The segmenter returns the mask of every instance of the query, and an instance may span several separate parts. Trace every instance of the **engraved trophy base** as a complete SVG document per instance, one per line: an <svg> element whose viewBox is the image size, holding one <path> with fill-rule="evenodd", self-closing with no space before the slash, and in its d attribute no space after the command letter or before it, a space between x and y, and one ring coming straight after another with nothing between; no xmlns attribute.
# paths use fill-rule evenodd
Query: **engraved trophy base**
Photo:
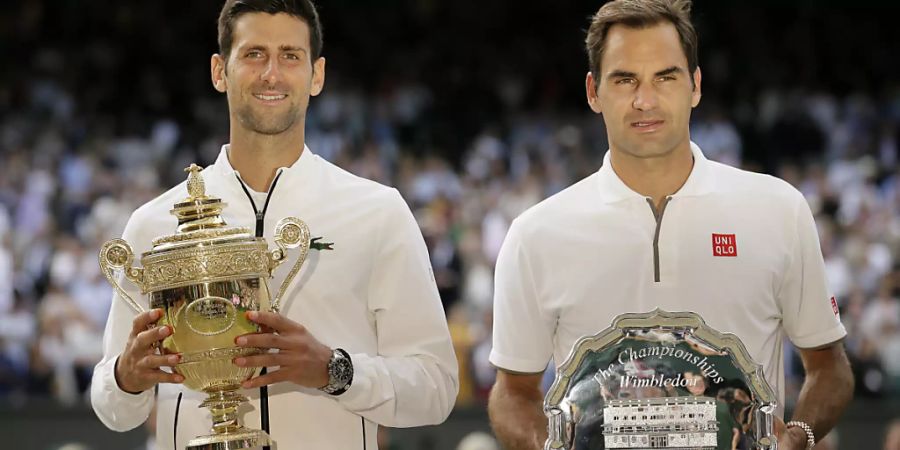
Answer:
<svg viewBox="0 0 900 450"><path fill-rule="evenodd" d="M213 417L213 434L197 437L189 441L186 450L232 450L254 448L275 444L265 431L245 428L238 423L236 411L240 404L246 402L247 398L237 392L237 386L232 386L221 390L208 391L208 398L199 406L208 408L211 412Z"/></svg>
<svg viewBox="0 0 900 450"><path fill-rule="evenodd" d="M232 450L239 449L256 448L274 444L265 432L261 430L256 430L242 429L234 432L221 434L214 434L198 437L189 441L186 450Z"/></svg>

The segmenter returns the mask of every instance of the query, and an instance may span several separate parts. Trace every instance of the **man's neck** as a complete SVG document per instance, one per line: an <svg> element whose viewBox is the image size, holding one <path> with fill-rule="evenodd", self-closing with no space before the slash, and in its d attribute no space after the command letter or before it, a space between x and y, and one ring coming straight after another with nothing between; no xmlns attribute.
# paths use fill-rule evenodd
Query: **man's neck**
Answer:
<svg viewBox="0 0 900 450"><path fill-rule="evenodd" d="M610 159L613 170L626 186L645 197L652 198L655 205L659 207L664 198L675 193L684 185L692 170L694 162L689 142L687 144L676 149L667 155L651 158L638 158L613 149Z"/></svg>
<svg viewBox="0 0 900 450"><path fill-rule="evenodd" d="M242 180L253 190L259 192L267 192L276 174L278 168L292 166L300 157L304 149L304 131L302 126L298 131L290 130L277 135L264 135L257 133L249 133L244 130L237 132L232 128L228 157L231 166L240 173Z"/></svg>

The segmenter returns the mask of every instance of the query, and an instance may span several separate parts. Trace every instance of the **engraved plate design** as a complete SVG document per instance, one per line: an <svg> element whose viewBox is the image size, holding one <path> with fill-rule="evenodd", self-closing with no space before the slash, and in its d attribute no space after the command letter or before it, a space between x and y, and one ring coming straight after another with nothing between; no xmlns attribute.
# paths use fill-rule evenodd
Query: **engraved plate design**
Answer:
<svg viewBox="0 0 900 450"><path fill-rule="evenodd" d="M573 450L602 449L674 449L731 450L736 439L747 449L773 450L777 448L774 435L775 394L764 378L761 367L753 362L738 337L712 329L696 313L656 311L642 314L625 314L616 318L611 327L595 335L580 339L564 363L559 367L556 379L544 401L544 411L548 418L549 437L544 448Z"/></svg>

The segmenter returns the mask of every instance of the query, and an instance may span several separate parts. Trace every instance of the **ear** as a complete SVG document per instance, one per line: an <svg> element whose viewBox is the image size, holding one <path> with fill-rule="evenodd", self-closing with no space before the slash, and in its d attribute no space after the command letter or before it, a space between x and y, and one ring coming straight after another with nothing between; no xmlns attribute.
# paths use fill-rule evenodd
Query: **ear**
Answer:
<svg viewBox="0 0 900 450"><path fill-rule="evenodd" d="M318 96L323 90L325 81L325 73L326 61L324 57L319 57L313 64L313 74L311 83L310 96Z"/></svg>
<svg viewBox="0 0 900 450"><path fill-rule="evenodd" d="M211 58L211 80L215 90L221 93L225 93L227 90L227 81L225 71L226 67L224 58L218 54L214 54Z"/></svg>
<svg viewBox="0 0 900 450"><path fill-rule="evenodd" d="M588 71L585 82L586 93L587 101L592 111L598 114L602 113L602 108L598 94L599 85L594 78L592 72Z"/></svg>
<svg viewBox="0 0 900 450"><path fill-rule="evenodd" d="M701 91L701 80L702 78L700 69L698 65L693 75L693 80L694 88L692 94L692 102L691 100L692 107L697 107L701 99L702 94Z"/></svg>

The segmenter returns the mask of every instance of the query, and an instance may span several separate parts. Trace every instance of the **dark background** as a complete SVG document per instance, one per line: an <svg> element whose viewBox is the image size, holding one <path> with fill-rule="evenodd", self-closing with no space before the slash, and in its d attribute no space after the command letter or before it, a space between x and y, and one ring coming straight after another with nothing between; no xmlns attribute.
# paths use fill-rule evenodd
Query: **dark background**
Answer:
<svg viewBox="0 0 900 450"><path fill-rule="evenodd" d="M227 104L209 82L209 56L217 51L215 35L220 1L115 2L111 1L32 0L7 2L0 9L0 431L18 448L60 448L65 442L80 442L88 448L131 448L144 439L142 430L121 435L105 430L88 410L85 392L98 351L111 292L96 269L96 250L104 240L118 235L131 210L182 179L187 163L210 164L228 137ZM494 373L485 359L490 345L490 273L509 221L527 207L596 170L607 147L602 120L585 107L583 82L588 64L582 45L589 18L601 1L551 2L396 0L378 1L318 1L324 28L327 75L325 92L311 103L307 137L311 150L358 174L398 187L413 209L425 235L461 364L462 390L454 416L442 427L391 432L391 449L452 448L471 430L488 430L483 406ZM858 378L858 394L828 448L881 449L889 421L900 416L900 270L900 185L898 175L900 120L897 3L869 1L808 1L695 1L693 18L699 34L704 98L692 119L692 135L710 158L783 177L805 193L816 216L831 284L850 335L846 341ZM789 408L802 378L802 367L788 348Z"/></svg>

